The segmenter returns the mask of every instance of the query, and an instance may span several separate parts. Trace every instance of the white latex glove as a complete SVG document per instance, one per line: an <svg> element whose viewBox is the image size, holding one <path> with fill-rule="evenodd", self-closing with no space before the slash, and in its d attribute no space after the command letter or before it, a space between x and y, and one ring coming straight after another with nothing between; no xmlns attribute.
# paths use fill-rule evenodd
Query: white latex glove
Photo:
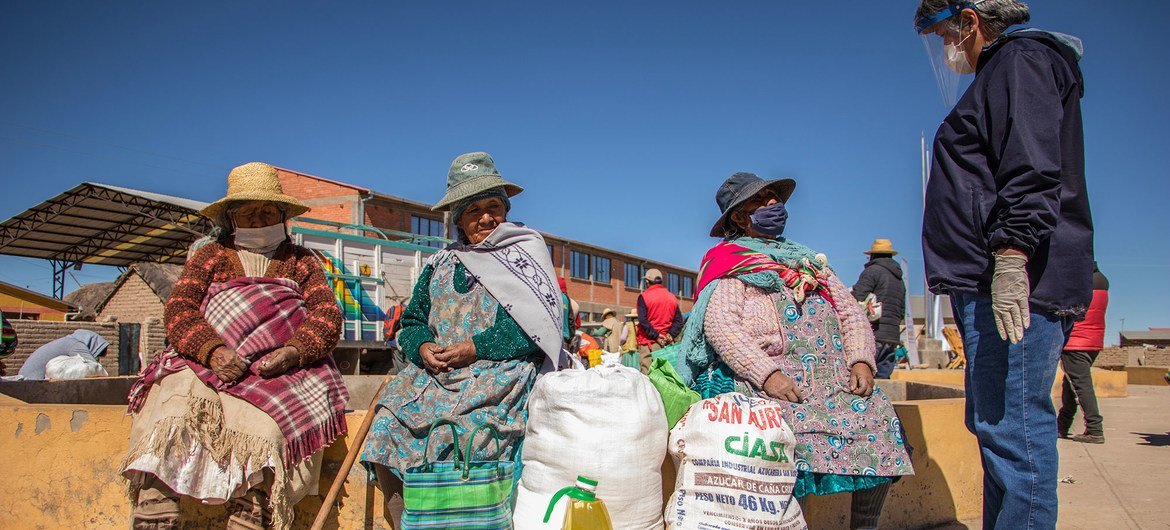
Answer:
<svg viewBox="0 0 1170 530"><path fill-rule="evenodd" d="M1015 344L1022 340L1025 330L1030 324L1029 299L1030 289L1029 280L1026 269L1027 257L1017 250L1005 249L995 252L995 263L991 286L992 306L996 327L1001 338Z"/></svg>

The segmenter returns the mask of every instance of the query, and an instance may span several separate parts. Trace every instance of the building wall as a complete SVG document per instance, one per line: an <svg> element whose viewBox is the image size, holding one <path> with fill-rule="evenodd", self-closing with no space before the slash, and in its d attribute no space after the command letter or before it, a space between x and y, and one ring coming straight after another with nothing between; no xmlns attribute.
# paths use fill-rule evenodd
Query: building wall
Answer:
<svg viewBox="0 0 1170 530"><path fill-rule="evenodd" d="M126 324L136 323L141 325L139 340L139 351L142 358L142 367L153 358L154 353L164 348L165 328L162 324L165 307L164 301L160 299L138 273L132 273L115 291L98 314L96 320L100 322L113 321Z"/></svg>
<svg viewBox="0 0 1170 530"><path fill-rule="evenodd" d="M6 293L0 291L0 309L9 320L20 319L23 312L23 319L37 320L64 321L66 316L66 312L39 304L39 303Z"/></svg>
<svg viewBox="0 0 1170 530"><path fill-rule="evenodd" d="M164 303L142 278L138 273L132 273L117 289L111 296L98 314L96 320L100 322L112 317L122 323L143 323L149 318L163 318Z"/></svg>
<svg viewBox="0 0 1170 530"><path fill-rule="evenodd" d="M397 203L382 199L376 199L367 202L364 208L365 212L365 224L379 228L393 230L401 232L411 232L411 216L415 215L435 220L442 221L443 217L442 213L432 211L428 208L424 208L406 203Z"/></svg>
<svg viewBox="0 0 1170 530"><path fill-rule="evenodd" d="M360 189L305 174L279 168L278 173L284 193L300 199L312 208L307 217L345 224L357 224L357 206L360 199Z"/></svg>
<svg viewBox="0 0 1170 530"><path fill-rule="evenodd" d="M109 342L107 353L98 360L111 375L118 375L119 331L116 323L101 323L97 322L16 320L9 320L17 333L19 343L16 352L4 361L9 375L15 375L31 353L41 346L59 338L66 336L79 329L86 329L96 332Z"/></svg>
<svg viewBox="0 0 1170 530"><path fill-rule="evenodd" d="M642 291L640 285L625 285L625 264L630 263L642 266L646 269L657 268L666 276L671 273L677 274L681 277L689 276L693 279L692 287L697 287L697 276L695 272L654 261L639 259L612 251L546 235L546 242L553 246L552 259L557 275L566 278L569 296L581 304L583 312L598 313L606 307L610 307L622 314L636 308L637 299ZM610 259L610 282L598 282L571 277L570 255L574 251ZM693 306L695 293L690 297L682 297L680 293L675 293L679 298L681 309L684 313L689 312Z"/></svg>

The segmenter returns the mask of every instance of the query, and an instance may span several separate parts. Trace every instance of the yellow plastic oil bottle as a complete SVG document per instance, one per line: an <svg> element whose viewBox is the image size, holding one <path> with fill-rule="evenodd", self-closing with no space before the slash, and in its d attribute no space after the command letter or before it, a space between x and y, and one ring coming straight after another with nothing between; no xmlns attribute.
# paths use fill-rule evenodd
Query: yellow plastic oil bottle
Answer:
<svg viewBox="0 0 1170 530"><path fill-rule="evenodd" d="M582 476L578 476L575 487L567 487L559 491L552 497L544 518L544 522L548 522L557 503L561 497L566 495L570 497L570 503L565 512L562 530L612 530L612 526L608 512L603 501L596 496L597 481Z"/></svg>

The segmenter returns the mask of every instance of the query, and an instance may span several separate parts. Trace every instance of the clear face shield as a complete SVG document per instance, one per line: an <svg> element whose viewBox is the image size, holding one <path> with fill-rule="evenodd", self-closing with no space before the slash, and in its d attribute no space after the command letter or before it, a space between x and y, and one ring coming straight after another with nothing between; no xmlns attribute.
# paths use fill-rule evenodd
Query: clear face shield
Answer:
<svg viewBox="0 0 1170 530"><path fill-rule="evenodd" d="M973 28L963 23L960 15L964 9L973 7L979 2L957 2L949 5L938 13L920 18L916 23L916 29L922 39L944 103L948 107L954 106L963 88L971 82L975 68L963 50L975 33Z"/></svg>

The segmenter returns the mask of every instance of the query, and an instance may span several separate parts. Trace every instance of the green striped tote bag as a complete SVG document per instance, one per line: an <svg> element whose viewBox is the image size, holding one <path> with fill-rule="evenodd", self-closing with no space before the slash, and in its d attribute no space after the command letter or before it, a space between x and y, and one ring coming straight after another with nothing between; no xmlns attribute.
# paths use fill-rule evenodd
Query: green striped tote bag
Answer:
<svg viewBox="0 0 1170 530"><path fill-rule="evenodd" d="M401 523L402 530L462 529L467 530L512 530L511 498L513 490L515 469L513 461L497 460L475 460L473 453L475 436L483 429L494 439L499 453L500 441L498 433L491 424L482 425L471 431L466 451L460 454L458 428L450 419L438 419L431 425L422 465L407 469L403 474L405 508ZM430 462L428 454L431 438L439 426L449 426L452 432L454 449L453 460Z"/></svg>

